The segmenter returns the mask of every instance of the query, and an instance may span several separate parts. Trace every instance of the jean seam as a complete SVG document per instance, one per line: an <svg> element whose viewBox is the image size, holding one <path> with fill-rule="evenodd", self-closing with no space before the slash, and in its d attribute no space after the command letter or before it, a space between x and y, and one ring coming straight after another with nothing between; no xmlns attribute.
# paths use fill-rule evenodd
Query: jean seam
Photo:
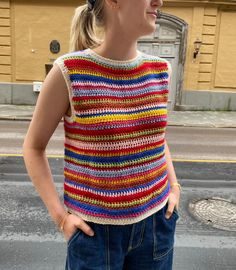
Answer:
<svg viewBox="0 0 236 270"><path fill-rule="evenodd" d="M136 246L133 247L133 249L134 249L140 246L143 240L145 225L145 221L142 222L141 232L141 236L139 241Z"/></svg>
<svg viewBox="0 0 236 270"><path fill-rule="evenodd" d="M107 243L106 248L106 270L110 270L110 254L109 239L109 227L107 224L105 228L106 234L106 241L107 239L106 243L107 241L106 245Z"/></svg>
<svg viewBox="0 0 236 270"><path fill-rule="evenodd" d="M71 245L77 238L82 232L80 229L76 229L76 230L68 241L67 244L67 248L70 248Z"/></svg>
<svg viewBox="0 0 236 270"><path fill-rule="evenodd" d="M130 238L127 252L130 252L132 249L132 245L134 234L135 229L136 225L137 224L133 224Z"/></svg>
<svg viewBox="0 0 236 270"><path fill-rule="evenodd" d="M169 250L164 253L157 256L156 254L155 259L156 260L157 260L161 259L167 255L169 255L167 254L173 250L173 246L169 249L167 249Z"/></svg>
<svg viewBox="0 0 236 270"><path fill-rule="evenodd" d="M157 246L155 232L156 234L156 226L155 213L153 216L153 243L154 241L153 246L154 246L153 251L153 257L156 258L156 250Z"/></svg>
<svg viewBox="0 0 236 270"><path fill-rule="evenodd" d="M140 236L139 242L134 246L132 246L133 238L134 240L134 235L136 224L134 224L132 230L130 239L128 248L128 252L130 252L130 251L139 247L143 241L145 228L145 220L143 220L142 223L141 231Z"/></svg>

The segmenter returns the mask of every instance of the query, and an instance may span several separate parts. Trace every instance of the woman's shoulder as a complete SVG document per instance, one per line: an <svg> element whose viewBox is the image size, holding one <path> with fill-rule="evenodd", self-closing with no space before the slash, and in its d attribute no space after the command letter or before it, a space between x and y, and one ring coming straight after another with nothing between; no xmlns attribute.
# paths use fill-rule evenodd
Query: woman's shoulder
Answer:
<svg viewBox="0 0 236 270"><path fill-rule="evenodd" d="M155 66L159 66L166 67L167 70L171 71L171 63L165 58L161 57L157 55L148 54L143 52L142 51L143 58L147 61L155 64Z"/></svg>
<svg viewBox="0 0 236 270"><path fill-rule="evenodd" d="M56 61L60 61L68 59L74 59L82 57L86 55L87 49L84 50L72 52L69 52L62 55L57 58Z"/></svg>
<svg viewBox="0 0 236 270"><path fill-rule="evenodd" d="M169 61L166 59L157 55L155 55L149 54L142 52L143 57L154 62L158 62L165 63L169 64Z"/></svg>

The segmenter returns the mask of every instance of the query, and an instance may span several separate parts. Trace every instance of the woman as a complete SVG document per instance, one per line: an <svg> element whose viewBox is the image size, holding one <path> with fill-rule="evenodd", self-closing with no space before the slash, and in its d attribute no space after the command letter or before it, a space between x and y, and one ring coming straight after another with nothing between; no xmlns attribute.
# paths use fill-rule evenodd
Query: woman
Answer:
<svg viewBox="0 0 236 270"><path fill-rule="evenodd" d="M168 97L171 67L167 61L158 57L145 54L137 50L137 39L155 32L157 13L163 2L159 0L89 0L87 4L77 9L72 23L71 34L71 53L59 57L44 82L24 144L24 159L30 177L47 208L55 224L59 227L68 243L66 270L142 270L149 269L168 270L172 269L174 236L180 196L180 186L177 180L165 136ZM48 142L62 117L64 117L65 138L64 195L64 204L61 203L55 188L45 152ZM103 39L98 36L99 31L104 34Z"/></svg>

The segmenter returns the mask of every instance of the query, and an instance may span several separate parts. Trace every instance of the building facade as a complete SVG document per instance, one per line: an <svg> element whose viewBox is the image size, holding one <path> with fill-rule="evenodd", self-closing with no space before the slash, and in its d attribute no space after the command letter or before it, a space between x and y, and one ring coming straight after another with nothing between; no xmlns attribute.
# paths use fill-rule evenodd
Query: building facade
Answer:
<svg viewBox="0 0 236 270"><path fill-rule="evenodd" d="M156 31L152 35L140 38L138 45L139 50L166 58L172 63L172 76L171 89L169 97L169 109L176 110L236 110L236 1L210 0L203 0L199 1L193 0L164 0L164 5L158 18ZM37 90L55 59L68 51L69 29L75 7L85 3L85 1L73 0L40 0L1 0L0 5L0 103L13 104L35 104L38 94Z"/></svg>

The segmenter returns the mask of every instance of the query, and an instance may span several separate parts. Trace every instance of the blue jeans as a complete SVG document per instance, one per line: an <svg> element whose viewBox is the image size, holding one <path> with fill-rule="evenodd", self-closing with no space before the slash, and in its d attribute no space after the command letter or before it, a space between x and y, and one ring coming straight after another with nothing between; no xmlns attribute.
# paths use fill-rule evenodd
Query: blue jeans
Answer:
<svg viewBox="0 0 236 270"><path fill-rule="evenodd" d="M165 213L167 209L167 203L160 211L137 223L129 225L104 225L87 222L96 234L92 237L88 236L79 229L72 236L68 243L66 270L172 270L174 238L176 222L179 217L178 213L175 209L170 219L165 219Z"/></svg>

